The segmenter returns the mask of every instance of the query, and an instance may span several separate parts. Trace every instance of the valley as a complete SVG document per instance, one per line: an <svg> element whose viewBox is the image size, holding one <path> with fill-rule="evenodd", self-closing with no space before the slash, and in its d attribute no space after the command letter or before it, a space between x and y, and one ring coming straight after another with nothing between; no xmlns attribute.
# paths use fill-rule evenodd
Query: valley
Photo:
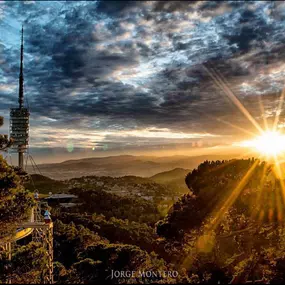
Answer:
<svg viewBox="0 0 285 285"><path fill-rule="evenodd" d="M40 164L39 169L43 175L57 180L61 180L86 176L109 176L113 177L128 176L150 177L162 172L169 171L177 168L192 169L198 166L202 162L207 159L210 160L229 159L234 157L231 155L220 155L186 156L168 156L164 157L148 156L121 155L119 156L101 157L87 158L75 160L68 160L60 163L46 164ZM28 166L27 170L29 174L39 173L32 166Z"/></svg>

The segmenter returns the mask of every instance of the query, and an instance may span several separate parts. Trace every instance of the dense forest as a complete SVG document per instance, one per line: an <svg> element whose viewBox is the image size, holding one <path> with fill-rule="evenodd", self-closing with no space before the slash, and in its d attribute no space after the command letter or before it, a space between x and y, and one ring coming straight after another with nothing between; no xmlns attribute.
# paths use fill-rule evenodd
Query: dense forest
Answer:
<svg viewBox="0 0 285 285"><path fill-rule="evenodd" d="M284 283L285 253L285 233L283 224L285 215L284 181L279 177L280 167L253 158L227 161L205 161L185 176L185 183L189 190L174 203L165 215L158 210L158 201L150 201L130 196L121 196L90 185L76 184L68 192L78 195L78 203L76 207L64 208L58 205L50 209L54 224L54 236L55 282L64 284L75 283L117 284L124 283L200 283L213 284L244 283L248 281L256 281L260 283ZM33 202L14 169L1 160L0 186L1 196L0 218L1 224L1 237L10 230L12 232L21 218L26 215ZM24 283L41 282L41 273L44 269L45 257L40 244L30 243L16 246L10 266L10 274L14 283ZM177 276L143 276L110 278L112 270L129 271L178 272ZM4 253L1 257L2 272L6 274L0 274L0 280L5 281L7 272ZM14 203L18 203L18 209Z"/></svg>
<svg viewBox="0 0 285 285"><path fill-rule="evenodd" d="M21 179L17 173L17 169L14 169L7 164L5 160L0 156L0 238L9 237L15 230L20 221L21 221L29 216L31 208L33 204L33 199L31 194L23 187Z"/></svg>

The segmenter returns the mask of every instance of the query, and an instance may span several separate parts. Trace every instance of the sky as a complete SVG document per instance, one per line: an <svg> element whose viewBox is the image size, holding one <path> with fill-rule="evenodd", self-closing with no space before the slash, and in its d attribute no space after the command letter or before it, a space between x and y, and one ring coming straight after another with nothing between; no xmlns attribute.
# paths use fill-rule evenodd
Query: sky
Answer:
<svg viewBox="0 0 285 285"><path fill-rule="evenodd" d="M285 58L285 3L280 1L193 1L189 2L167 1L116 1L0 1L0 113L6 121L0 132L8 131L9 108L17 106L21 24L24 24L24 70L25 98L31 112L30 125L30 146L37 155L57 150L57 153L101 156L108 153L143 153L148 150L158 154L164 150L181 154L188 152L197 153L202 150L229 148L257 133L256 122L263 128L264 121L273 122L276 114L280 115L278 129L282 132L285 126L285 118L280 105L280 95L284 86ZM215 79L222 78L224 85Z"/></svg>

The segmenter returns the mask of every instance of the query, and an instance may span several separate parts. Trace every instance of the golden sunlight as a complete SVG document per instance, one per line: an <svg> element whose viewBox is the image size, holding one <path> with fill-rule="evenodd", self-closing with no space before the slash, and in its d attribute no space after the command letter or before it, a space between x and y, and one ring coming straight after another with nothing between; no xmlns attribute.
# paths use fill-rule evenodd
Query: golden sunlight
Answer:
<svg viewBox="0 0 285 285"><path fill-rule="evenodd" d="M245 141L240 143L239 145L241 146L248 147L252 148L256 150L261 154L267 156L275 156L279 155L285 151L285 135L280 133L276 131L264 131L261 135L252 140Z"/></svg>

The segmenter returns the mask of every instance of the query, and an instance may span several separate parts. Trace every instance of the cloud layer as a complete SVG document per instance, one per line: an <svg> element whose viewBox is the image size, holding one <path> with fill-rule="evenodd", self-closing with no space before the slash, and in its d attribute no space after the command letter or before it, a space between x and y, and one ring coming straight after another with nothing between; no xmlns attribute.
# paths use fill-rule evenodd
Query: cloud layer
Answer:
<svg viewBox="0 0 285 285"><path fill-rule="evenodd" d="M0 110L8 119L8 109L17 103L17 80L19 64L19 33L22 22L25 30L25 90L32 113L31 123L32 145L40 147L53 146L62 146L72 140L75 145L82 147L92 147L93 143L116 147L116 145L140 145L142 140L148 144L190 142L198 139L223 143L233 141L245 135L241 129L257 132L254 127L213 80L204 68L217 70L225 79L229 87L258 123L262 124L264 117L270 120L275 116L281 91L284 84L285 60L284 38L285 16L285 6L283 2L248 1L244 2L230 1L226 2L204 1L179 2L163 1L138 2L130 1L66 2L26 1L22 2L2 1L0 5ZM284 125L284 115L280 114L280 127ZM259 99L264 103L264 113L260 107Z"/></svg>

